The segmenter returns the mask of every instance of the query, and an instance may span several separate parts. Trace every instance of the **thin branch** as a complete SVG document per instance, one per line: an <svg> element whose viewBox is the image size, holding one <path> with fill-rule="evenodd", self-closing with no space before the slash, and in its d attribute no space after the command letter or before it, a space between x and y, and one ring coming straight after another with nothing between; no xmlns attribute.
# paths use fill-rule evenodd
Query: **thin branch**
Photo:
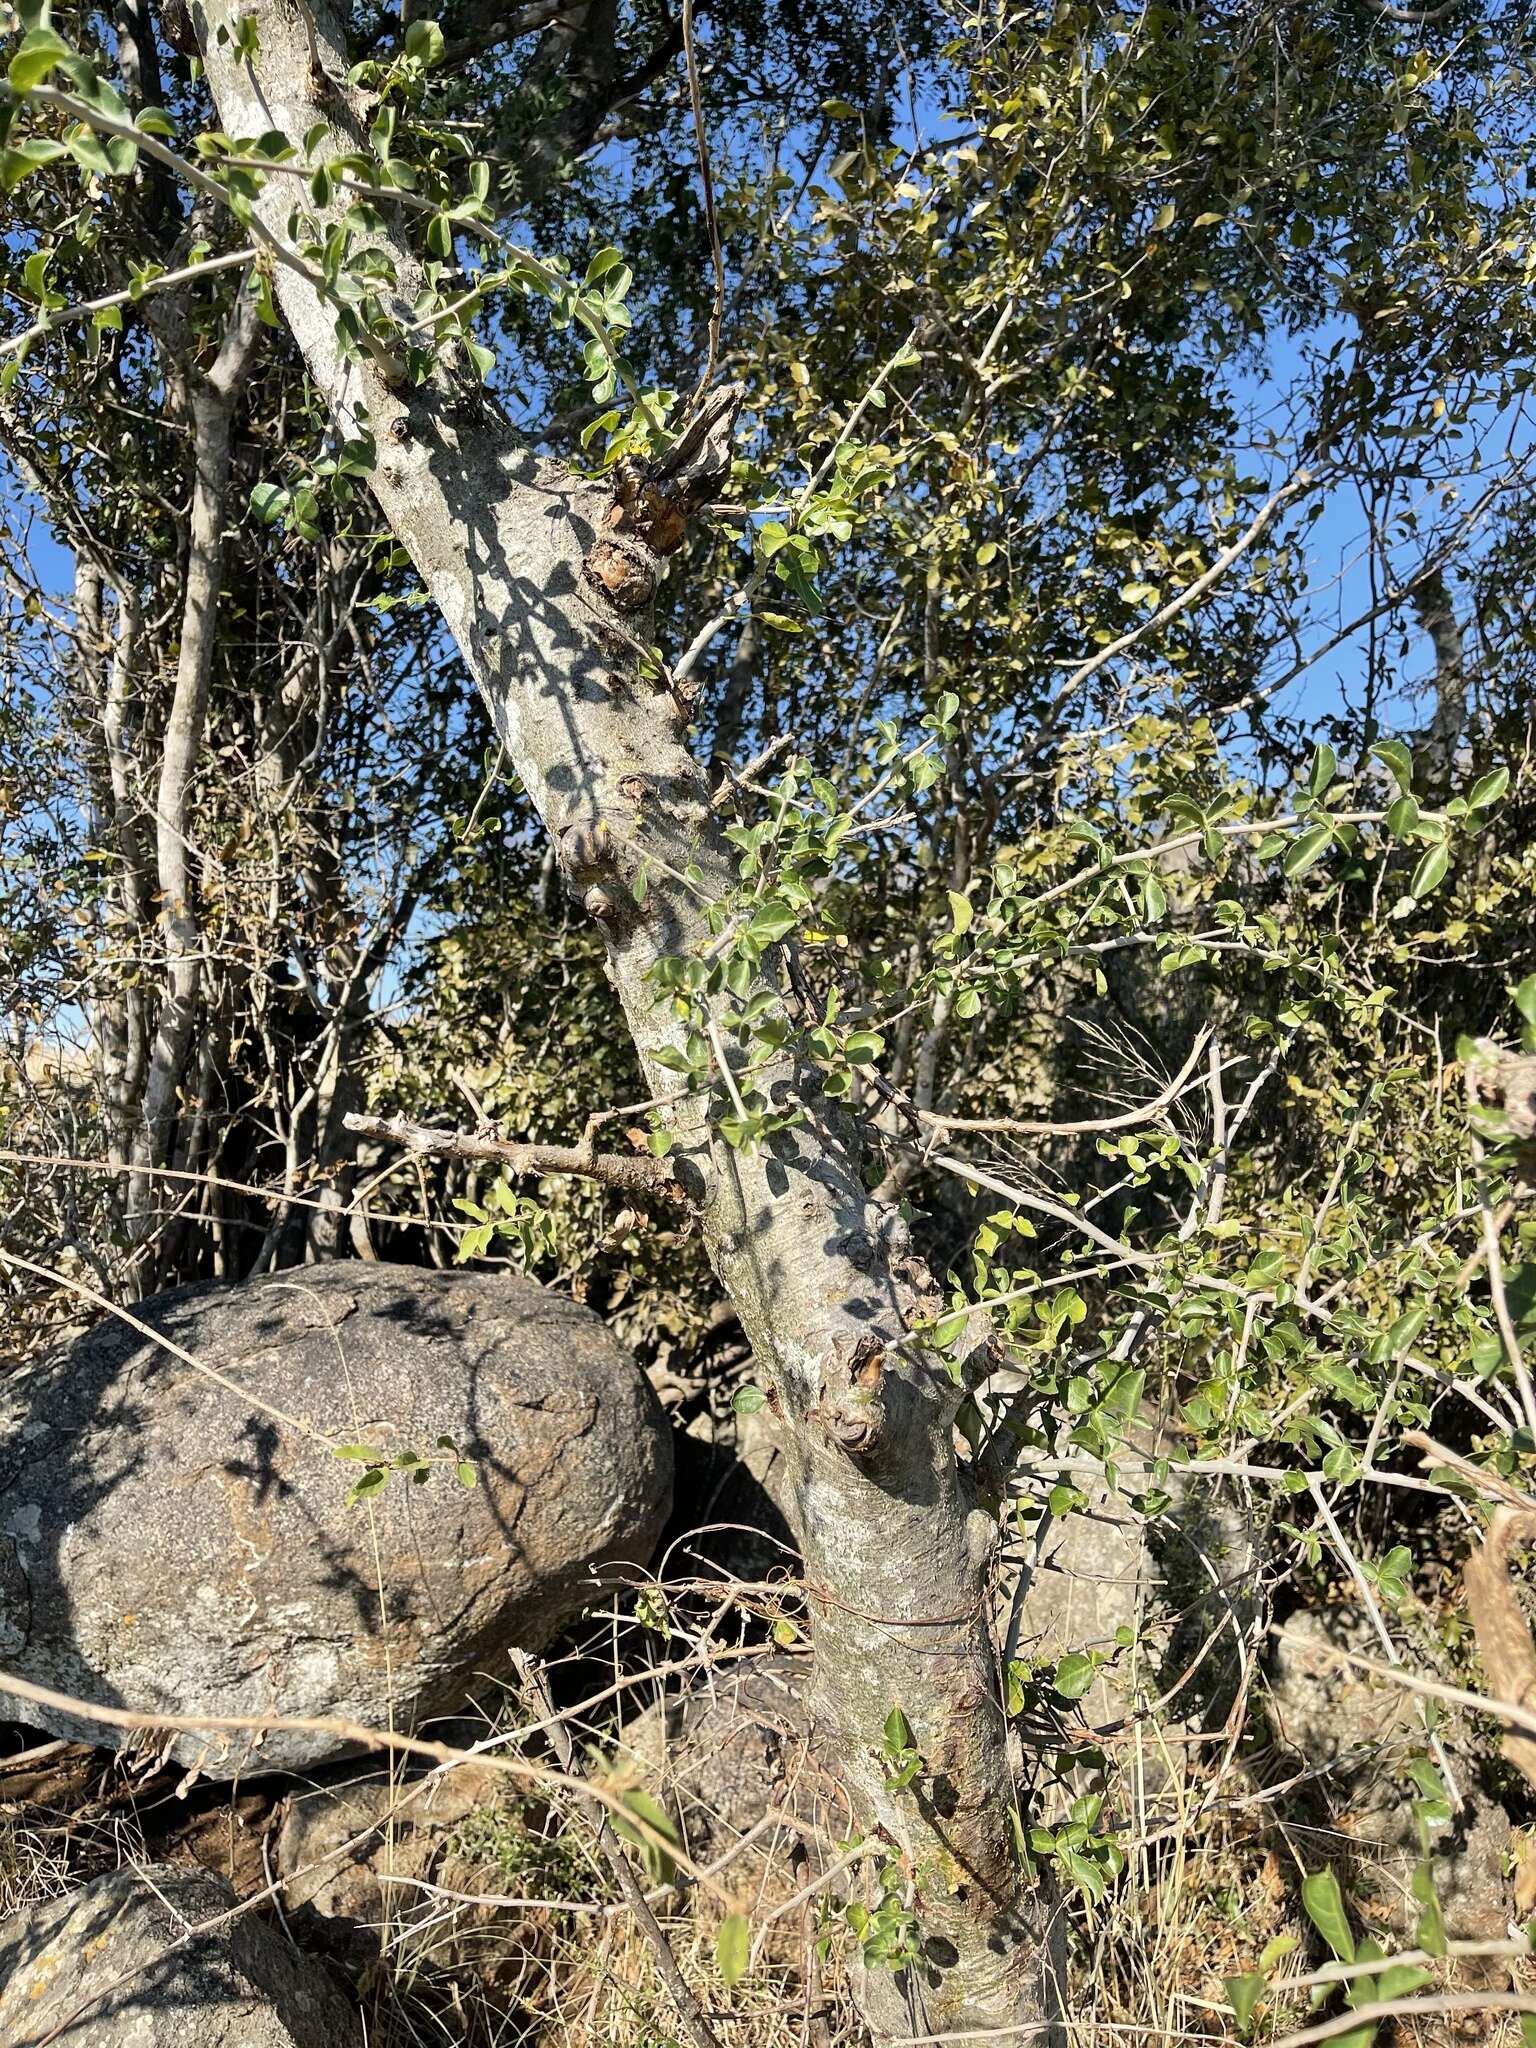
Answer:
<svg viewBox="0 0 1536 2048"><path fill-rule="evenodd" d="M1354 2032L1364 2037L1376 2021L1404 2017L1499 2011L1536 2014L1536 1997L1528 1993L1484 1991L1469 1993L1450 1993L1383 2001L1354 2007L1324 2022L1287 2035L1274 2044L1274 2048L1301 2048Z"/></svg>
<svg viewBox="0 0 1536 2048"><path fill-rule="evenodd" d="M1327 1529L1334 1546L1360 1595L1371 1625L1390 1663L1395 1667L1402 1666L1402 1658L1392 1639L1372 1589L1327 1500L1323 1484L1317 1476L1308 1474L1308 1488L1316 1508ZM1429 1723L1426 1714L1426 1738L1448 1788L1452 1808L1459 1811L1464 1805L1457 1778L1440 1737Z"/></svg>
<svg viewBox="0 0 1536 2048"><path fill-rule="evenodd" d="M1071 1121L1036 1121L1004 1118L992 1119L957 1118L917 1107L915 1115L926 1125L949 1131L1035 1135L1063 1135L1120 1130L1155 1121L1182 1093L1213 1034L1209 1025L1199 1032L1183 1067L1154 1100L1112 1117Z"/></svg>
<svg viewBox="0 0 1536 2048"><path fill-rule="evenodd" d="M78 1698L0 1669L0 1696L7 1695L78 1720L136 1731L200 1734L284 1732L322 1734L362 1749L386 1751L443 1765L474 1763L549 1792L567 1790L614 1811L697 1881L705 1880L705 1872L614 1792L520 1757L510 1757L485 1748L468 1749L429 1738L376 1729L347 1717L264 1714L234 1715L197 1715L142 1712Z"/></svg>
<svg viewBox="0 0 1536 2048"><path fill-rule="evenodd" d="M1491 1299L1502 1344L1518 1389L1523 1413L1532 1438L1536 1440L1536 1390L1508 1304L1498 1226L1488 1191L1483 1146L1474 1135L1472 1146L1476 1190L1480 1212L1483 1249L1487 1264Z"/></svg>
<svg viewBox="0 0 1536 2048"><path fill-rule="evenodd" d="M1337 1646L1309 1640L1302 1646L1286 1636L1284 1624L1276 1624L1271 1631L1278 1641L1304 1647L1308 1656L1320 1656L1398 1686L1406 1690L1478 1713L1536 1736L1536 1711L1517 1702L1481 1694L1409 1671L1406 1667L1385 1665Z"/></svg>
<svg viewBox="0 0 1536 2048"><path fill-rule="evenodd" d="M599 1154L584 1146L570 1147L512 1142L487 1133L439 1130L394 1118L351 1112L342 1119L350 1133L398 1146L405 1152L465 1161L492 1161L519 1175L565 1174L592 1180L634 1194L681 1195L682 1190L670 1162L647 1155Z"/></svg>
<svg viewBox="0 0 1536 2048"><path fill-rule="evenodd" d="M1441 5L1424 8L1412 7L1395 4L1395 0L1370 0L1376 12L1386 19L1411 26L1428 26L1435 25L1447 19L1464 0L1441 0Z"/></svg>
<svg viewBox="0 0 1536 2048"><path fill-rule="evenodd" d="M0 344L0 357L28 350L32 344L57 327L102 311L137 301L150 294L229 269L248 265L257 259L259 252L255 246L246 246L232 252L162 273L142 284L46 312L30 327Z"/></svg>
<svg viewBox="0 0 1536 2048"><path fill-rule="evenodd" d="M726 280L723 251L720 237L695 42L693 0L681 0L681 31L698 159L706 225L709 236L714 277L714 290L708 329L706 366L685 411L690 413L712 384L717 367L726 294Z"/></svg>
<svg viewBox="0 0 1536 2048"><path fill-rule="evenodd" d="M1180 615L1215 585L1264 532L1277 512L1317 481L1313 473L1302 468L1268 497L1243 533L1216 557L1212 565L1165 606L1076 667L1056 692L1050 708L1055 711L1101 668Z"/></svg>

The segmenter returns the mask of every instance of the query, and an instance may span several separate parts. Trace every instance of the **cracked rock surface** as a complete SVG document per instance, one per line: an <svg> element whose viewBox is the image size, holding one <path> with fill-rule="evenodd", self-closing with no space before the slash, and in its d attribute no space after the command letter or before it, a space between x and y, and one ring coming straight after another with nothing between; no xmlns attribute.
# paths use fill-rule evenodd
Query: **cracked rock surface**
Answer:
<svg viewBox="0 0 1536 2048"><path fill-rule="evenodd" d="M114 1318L0 1382L0 1668L64 1694L149 1715L330 1717L397 1729L460 1706L514 1645L536 1649L597 1594L617 1561L646 1559L670 1508L673 1447L662 1409L639 1367L594 1314L519 1277L354 1262L272 1274L238 1288L184 1287L137 1306L133 1314L175 1349ZM335 1733L297 1730L136 1735L0 1694L13 1718L96 1743L155 1745L213 1778L310 1767L347 1750ZM365 1463L334 1456L337 1443L433 1460L423 1484L399 1468L365 1504L346 1505ZM460 1460L474 1469L471 1488L455 1475Z"/></svg>
<svg viewBox="0 0 1536 2048"><path fill-rule="evenodd" d="M206 1926L235 1907L234 1893L209 1874L162 1866L116 1872L63 1897L15 1914L0 1924L0 2038L11 2048L152 2048L355 2048L361 2039L357 2015L315 1962L294 1953L280 1935L248 1913L217 1926Z"/></svg>

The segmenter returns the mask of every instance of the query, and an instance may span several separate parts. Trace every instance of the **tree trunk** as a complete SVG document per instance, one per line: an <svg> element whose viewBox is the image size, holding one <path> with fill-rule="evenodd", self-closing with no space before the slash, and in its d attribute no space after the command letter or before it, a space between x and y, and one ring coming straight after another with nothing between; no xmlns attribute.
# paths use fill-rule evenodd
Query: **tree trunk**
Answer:
<svg viewBox="0 0 1536 2048"><path fill-rule="evenodd" d="M634 654L651 640L650 594L661 566L641 532L623 536L622 608L587 566L613 507L609 494L532 455L450 349L425 385L389 387L372 361L342 361L329 307L286 265L275 274L282 309L340 429L376 438L375 497L448 621L518 773L552 836L563 871L603 930L614 982L654 1095L667 1098L679 1177L695 1203L715 1266L740 1313L785 1431L814 1628L816 1721L864 1828L888 1839L900 1890L917 1917L921 1957L912 1969L870 1968L859 1987L862 2010L878 2037L995 2029L1052 2044L1059 2005L1054 1907L1019 1855L999 1680L984 1603L984 1569L996 1524L978 1509L953 1445L958 1389L907 1336L927 1289L898 1218L870 1201L852 1128L822 1095L815 1067L788 1056L761 1092L803 1114L756 1153L733 1150L711 1128L707 1105L655 1056L680 1044L687 1030L648 972L664 956L700 957L713 940L702 906L736 886L735 857L716 826L707 778L685 745L670 694L641 675ZM197 28L222 127L236 137L279 129L298 145L320 123L333 131L316 158L368 148L339 23L323 5L304 18L288 0L255 0L258 52L241 57L232 7L199 8ZM922 1768L903 1788L882 1752L884 1724L897 1707L909 1723ZM408 322L422 274L404 238L387 230L376 239L395 267L395 305ZM256 199L256 212L280 235L304 187L276 176ZM711 1014L721 1059L736 1005L721 995ZM644 866L650 886L638 905L629 886ZM311 71L311 32L326 78ZM346 212L344 193L320 221Z"/></svg>
<svg viewBox="0 0 1536 2048"><path fill-rule="evenodd" d="M164 735L155 814L156 873L160 892L166 987L149 1056L141 1126L136 1134L129 1211L131 1233L142 1242L152 1238L159 1202L151 1170L170 1163L192 1039L202 967L202 946L189 853L193 780L204 738L223 564L233 416L248 375L259 330L254 301L240 286L222 347L207 374L190 373L188 414L193 433L193 481L188 550L177 673Z"/></svg>

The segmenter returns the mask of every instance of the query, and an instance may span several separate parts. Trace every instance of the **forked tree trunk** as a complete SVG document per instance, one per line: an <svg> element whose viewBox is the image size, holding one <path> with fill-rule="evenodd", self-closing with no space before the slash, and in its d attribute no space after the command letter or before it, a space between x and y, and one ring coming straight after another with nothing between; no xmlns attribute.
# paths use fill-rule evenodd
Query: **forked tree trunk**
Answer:
<svg viewBox="0 0 1536 2048"><path fill-rule="evenodd" d="M825 1758L843 1777L861 1827L887 1838L920 1927L921 1963L911 1970L869 1969L859 1987L862 2010L878 2037L1003 2030L1019 2041L1056 2042L1058 1929L1046 1887L1020 1864L997 1669L982 1593L993 1522L978 1510L953 1446L957 1390L906 1337L925 1286L896 1217L870 1201L852 1128L821 1094L815 1069L787 1059L771 1083L777 1099L801 1106L800 1122L753 1155L734 1151L711 1133L705 1107L655 1055L678 1044L684 1030L646 973L660 956L701 956L711 941L700 898L723 897L737 881L734 858L715 824L706 776L685 745L669 693L639 675L634 652L652 637L648 599L661 565L638 531L621 538L621 609L586 566L613 504L608 493L531 454L465 367L446 359L426 386L389 386L373 365L341 361L329 308L292 268L276 270L281 308L339 428L376 436L374 495L451 628L567 874L604 930L611 974L654 1094L669 1097L678 1169L782 1418L810 1595L815 1655L815 1710ZM291 0L199 8L198 35L223 130L250 139L277 128L299 148L317 124L332 131L317 156L366 150L367 118L348 85L343 31L323 5L306 20ZM923 1764L903 1789L880 1752L891 1709L903 1710ZM403 238L383 232L404 320L411 319L421 273ZM295 177L274 176L255 205L280 235L306 190ZM239 56L238 13L256 25L259 51ZM628 886L644 863L651 886L638 906ZM720 1045L736 1004L720 998ZM701 892L681 879L691 866L703 872ZM322 221L345 213L344 192ZM325 77L312 70L311 33Z"/></svg>

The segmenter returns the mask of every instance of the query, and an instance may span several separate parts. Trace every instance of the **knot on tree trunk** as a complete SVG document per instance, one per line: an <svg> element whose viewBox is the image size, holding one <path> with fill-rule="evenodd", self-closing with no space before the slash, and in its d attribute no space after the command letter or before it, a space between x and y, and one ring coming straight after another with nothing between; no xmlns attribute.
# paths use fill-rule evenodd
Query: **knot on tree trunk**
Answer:
<svg viewBox="0 0 1536 2048"><path fill-rule="evenodd" d="M682 547L691 517L715 495L730 475L734 427L743 397L742 387L731 383L706 398L670 448L651 460L628 456L615 468L613 499L603 519L604 531L586 555L586 574L622 610L638 610L654 596L662 560Z"/></svg>
<svg viewBox="0 0 1536 2048"><path fill-rule="evenodd" d="M585 557L584 573L620 610L633 611L643 608L654 595L657 579L656 559L652 551L642 543L618 535L596 540Z"/></svg>
<svg viewBox="0 0 1536 2048"><path fill-rule="evenodd" d="M588 883L613 874L616 868L617 846L605 822L600 819L593 822L581 821L564 828L558 843L558 860L572 883Z"/></svg>
<svg viewBox="0 0 1536 2048"><path fill-rule="evenodd" d="M887 1396L901 1383L888 1373L887 1340L874 1331L839 1330L829 1335L823 1348L824 1365L817 1404L810 1415L822 1425L829 1439L848 1454L863 1460L871 1457L889 1440L893 1416Z"/></svg>

